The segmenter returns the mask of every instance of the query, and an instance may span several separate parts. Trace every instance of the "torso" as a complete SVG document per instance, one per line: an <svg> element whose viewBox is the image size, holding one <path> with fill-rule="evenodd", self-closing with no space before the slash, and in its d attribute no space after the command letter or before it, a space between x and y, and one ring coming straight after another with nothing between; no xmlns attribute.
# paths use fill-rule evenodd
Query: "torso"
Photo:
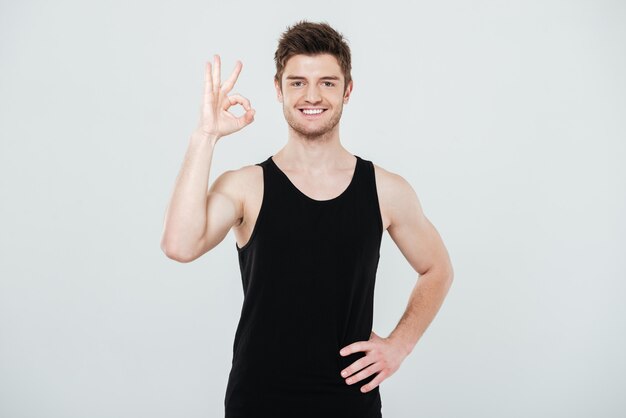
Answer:
<svg viewBox="0 0 626 418"><path fill-rule="evenodd" d="M346 385L339 372L363 357L365 353L357 352L344 356L339 355L339 348L372 337L374 292L383 232L387 230L393 233L396 217L398 176L392 173L387 176L369 160L356 156L356 167L347 156L340 165L328 172L308 172L270 157L260 163L235 170L229 180L230 190L223 190L236 206L236 216L241 222L235 229L243 295L240 319L233 339L231 368L224 397L226 417L262 416L315 418L333 416L381 418L381 399L378 387L362 394L358 385ZM362 384L368 384L375 376L363 379Z"/></svg>
<svg viewBox="0 0 626 418"><path fill-rule="evenodd" d="M260 210L263 196L263 168L257 165L250 165L239 169L240 174L246 177L244 184L249 185L244 192L243 209L243 217L237 225L232 228L234 232L237 244L240 248L244 246L250 238ZM349 169L340 178L315 180L323 185L316 184L305 177L283 170L288 175L290 180L300 191L314 199L327 200L339 195L346 189L352 178L353 170ZM383 229L387 230L390 224L387 207L389 200L386 192L392 180L392 173L374 164L377 190L381 215L383 223Z"/></svg>

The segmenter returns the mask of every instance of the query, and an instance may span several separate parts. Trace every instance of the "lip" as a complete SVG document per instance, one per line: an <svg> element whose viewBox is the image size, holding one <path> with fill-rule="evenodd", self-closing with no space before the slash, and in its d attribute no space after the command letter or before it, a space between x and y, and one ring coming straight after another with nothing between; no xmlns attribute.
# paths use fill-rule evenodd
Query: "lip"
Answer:
<svg viewBox="0 0 626 418"><path fill-rule="evenodd" d="M324 114L327 109L325 108L300 108L298 109L302 116L307 119L315 119L319 118ZM318 114L308 115L303 112L304 109L309 110L321 109L323 110L322 112Z"/></svg>

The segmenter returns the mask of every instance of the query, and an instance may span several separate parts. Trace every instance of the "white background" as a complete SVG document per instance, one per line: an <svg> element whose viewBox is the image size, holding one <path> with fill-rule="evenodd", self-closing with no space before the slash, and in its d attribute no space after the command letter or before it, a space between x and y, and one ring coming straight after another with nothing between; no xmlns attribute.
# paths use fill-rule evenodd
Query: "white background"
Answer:
<svg viewBox="0 0 626 418"><path fill-rule="evenodd" d="M219 246L190 264L168 260L159 247L164 213L191 134L198 121L205 62L220 53L223 76L232 72L236 58L244 63L235 91L250 99L257 112L252 126L220 140L214 155L210 183L223 171L262 161L286 144L287 128L273 85L275 47L282 31L300 19L328 22L346 37L352 49L354 90L341 122L341 141L348 150L406 178L416 190L425 212L444 239L455 268L455 280L439 314L399 370L380 385L385 418L620 417L626 416L625 308L626 160L626 5L619 1L468 1L362 3L357 1L275 2L234 1L156 2L0 1L0 416L8 418L223 417L223 400L243 295L233 232ZM417 276L385 233L376 285L374 332L386 337L399 320Z"/></svg>

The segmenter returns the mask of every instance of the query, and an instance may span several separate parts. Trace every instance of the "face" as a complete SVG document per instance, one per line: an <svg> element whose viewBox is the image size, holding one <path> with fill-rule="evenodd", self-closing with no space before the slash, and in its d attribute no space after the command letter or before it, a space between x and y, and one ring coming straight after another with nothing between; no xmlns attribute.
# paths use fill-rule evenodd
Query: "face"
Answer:
<svg viewBox="0 0 626 418"><path fill-rule="evenodd" d="M295 55L288 60L285 66L282 77L282 93L279 84L275 82L278 99L283 105L283 112L287 122L292 129L304 137L311 139L320 137L336 128L341 117L343 105L347 103L352 89L352 80L344 93L344 77L338 62L334 56L329 54L319 54L314 56L302 55ZM315 113L307 114L306 109L310 109Z"/></svg>

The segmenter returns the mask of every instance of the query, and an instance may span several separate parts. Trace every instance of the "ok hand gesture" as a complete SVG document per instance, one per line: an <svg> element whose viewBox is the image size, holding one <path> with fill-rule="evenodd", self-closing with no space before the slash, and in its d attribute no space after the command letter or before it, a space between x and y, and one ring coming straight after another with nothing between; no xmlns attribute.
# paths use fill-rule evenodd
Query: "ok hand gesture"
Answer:
<svg viewBox="0 0 626 418"><path fill-rule="evenodd" d="M251 123L254 119L255 110L251 108L250 103L248 99L238 94L227 96L234 86L242 67L242 62L238 60L234 70L230 77L222 85L220 79L220 68L221 64L219 54L214 55L214 65L212 70L210 61L206 63L205 82L204 94L201 109L201 117L197 132L204 137L209 137L216 141L221 137L228 135L241 129ZM237 117L230 113L228 110L232 105L240 104L246 111L244 115Z"/></svg>

